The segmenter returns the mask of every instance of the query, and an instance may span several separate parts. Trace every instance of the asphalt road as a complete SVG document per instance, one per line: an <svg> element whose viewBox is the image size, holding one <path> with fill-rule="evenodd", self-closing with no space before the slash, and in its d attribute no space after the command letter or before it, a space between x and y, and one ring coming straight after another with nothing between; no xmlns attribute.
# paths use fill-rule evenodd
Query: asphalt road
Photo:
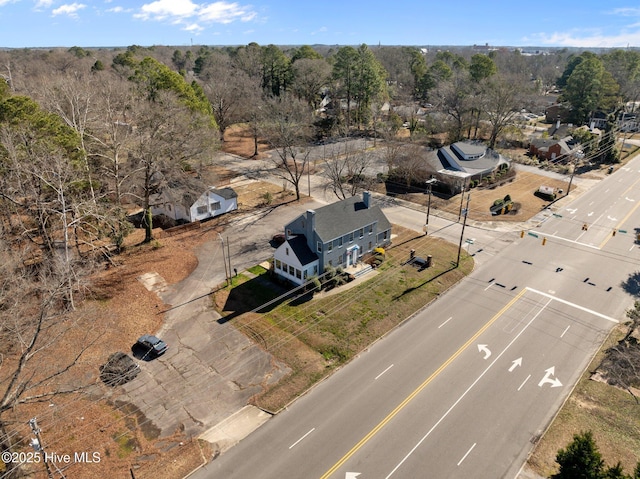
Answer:
<svg viewBox="0 0 640 479"><path fill-rule="evenodd" d="M633 301L621 286L638 267L640 256L632 231L640 222L639 204L640 159L636 159L577 199L565 198L557 203L555 213L521 238L519 232L496 232L492 246L487 258L468 278L293 405L196 474L195 478L381 478L398 477L479 478L516 477L534 442L553 417L608 332Z"/></svg>

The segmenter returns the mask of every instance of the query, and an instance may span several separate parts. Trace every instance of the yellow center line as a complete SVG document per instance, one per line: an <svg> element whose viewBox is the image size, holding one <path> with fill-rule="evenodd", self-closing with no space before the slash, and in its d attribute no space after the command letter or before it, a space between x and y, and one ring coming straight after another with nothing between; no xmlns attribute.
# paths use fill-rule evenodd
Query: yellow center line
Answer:
<svg viewBox="0 0 640 479"><path fill-rule="evenodd" d="M616 225L615 230L618 230L628 219L636 210L640 206L640 202L637 202L633 209ZM606 244L613 236L613 234L611 231L599 246L599 249L602 249ZM633 188L634 188L640 180L638 178L623 194L625 196Z"/></svg>
<svg viewBox="0 0 640 479"><path fill-rule="evenodd" d="M507 304L484 325L463 345L407 397L392 411L353 447L336 463L324 474L319 479L327 479L371 439L405 407L429 384L465 350L500 317L516 302L517 302L527 289L523 289Z"/></svg>

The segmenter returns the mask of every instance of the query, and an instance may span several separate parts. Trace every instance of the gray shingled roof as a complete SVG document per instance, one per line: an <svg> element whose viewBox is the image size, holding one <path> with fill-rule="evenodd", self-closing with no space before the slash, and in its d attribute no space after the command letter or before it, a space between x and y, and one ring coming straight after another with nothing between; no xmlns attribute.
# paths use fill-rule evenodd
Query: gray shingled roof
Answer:
<svg viewBox="0 0 640 479"><path fill-rule="evenodd" d="M446 146L439 149L437 155L445 169L452 169L471 173L477 171L483 171L496 168L500 162L500 157L486 154L479 158L472 160L468 160L459 157L451 146ZM467 145L460 142L455 144L460 148L462 146L468 150L467 153L471 154L471 150L473 147L473 153L477 153L479 149L476 145Z"/></svg>
<svg viewBox="0 0 640 479"><path fill-rule="evenodd" d="M299 235L289 238L287 241L293 252L303 266L309 264L318 259L318 256L310 250L307 244L306 239L303 235Z"/></svg>
<svg viewBox="0 0 640 479"><path fill-rule="evenodd" d="M227 200L233 198L237 197L237 194L232 188L228 187L227 187L219 189L217 188L211 188L211 191L216 194Z"/></svg>
<svg viewBox="0 0 640 479"><path fill-rule="evenodd" d="M380 232L390 229L391 225L379 206L366 207L361 197L356 196L327 205L315 210L315 228L318 235L324 243L344 235L357 229L376 222L378 222L377 231Z"/></svg>

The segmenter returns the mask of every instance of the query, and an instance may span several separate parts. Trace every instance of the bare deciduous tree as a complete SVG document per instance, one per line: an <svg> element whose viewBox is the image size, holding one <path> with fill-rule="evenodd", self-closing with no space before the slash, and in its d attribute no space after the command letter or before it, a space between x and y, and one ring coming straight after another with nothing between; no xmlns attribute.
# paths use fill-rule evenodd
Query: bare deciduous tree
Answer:
<svg viewBox="0 0 640 479"><path fill-rule="evenodd" d="M189 189L193 183L197 183L197 177L189 173L193 165L206 160L216 146L217 131L212 128L208 117L184 106L171 91L158 91L154 101L140 100L134 107L132 123L134 125L129 153L135 185L132 193L136 196L144 210L145 242L153 240L151 205L151 198L154 193L160 193L163 189L172 188L179 197L181 189Z"/></svg>
<svg viewBox="0 0 640 479"><path fill-rule="evenodd" d="M323 163L324 169L322 174L325 179L324 190L330 190L341 200L351 196L355 196L357 192L363 189L367 189L368 185L365 175L366 170L370 163L370 157L361 151L351 151L347 149L348 142L344 143L346 151L341 151L337 148L327 157L323 158Z"/></svg>
<svg viewBox="0 0 640 479"><path fill-rule="evenodd" d="M283 95L279 98L270 100L267 104L261 131L275 153L270 157L270 161L274 168L271 172L293 186L296 194L296 199L300 200L300 182L308 165L310 150L307 146L310 137L311 113L305 105L287 95Z"/></svg>

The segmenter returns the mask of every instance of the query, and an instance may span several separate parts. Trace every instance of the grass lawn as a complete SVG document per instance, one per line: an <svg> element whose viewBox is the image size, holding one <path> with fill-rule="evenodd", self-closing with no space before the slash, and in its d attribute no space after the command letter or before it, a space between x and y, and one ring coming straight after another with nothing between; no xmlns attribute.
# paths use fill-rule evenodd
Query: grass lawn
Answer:
<svg viewBox="0 0 640 479"><path fill-rule="evenodd" d="M268 299L280 296L284 291L274 286L266 273L251 279L239 278L234 288L222 290L215 295L216 305L235 326L257 342L292 369L291 374L254 399L255 404L266 410L277 411L308 389L313 384L350 359L459 281L473 269L473 260L463 250L459 268L454 268L459 248L440 239L425 236L394 226L395 237L382 265L364 281L339 287L332 291L306 295L301 297L283 297L270 306L253 311ZM419 257L433 256L433 266L422 271L410 265L404 265L412 248ZM263 272L257 269L254 274Z"/></svg>

